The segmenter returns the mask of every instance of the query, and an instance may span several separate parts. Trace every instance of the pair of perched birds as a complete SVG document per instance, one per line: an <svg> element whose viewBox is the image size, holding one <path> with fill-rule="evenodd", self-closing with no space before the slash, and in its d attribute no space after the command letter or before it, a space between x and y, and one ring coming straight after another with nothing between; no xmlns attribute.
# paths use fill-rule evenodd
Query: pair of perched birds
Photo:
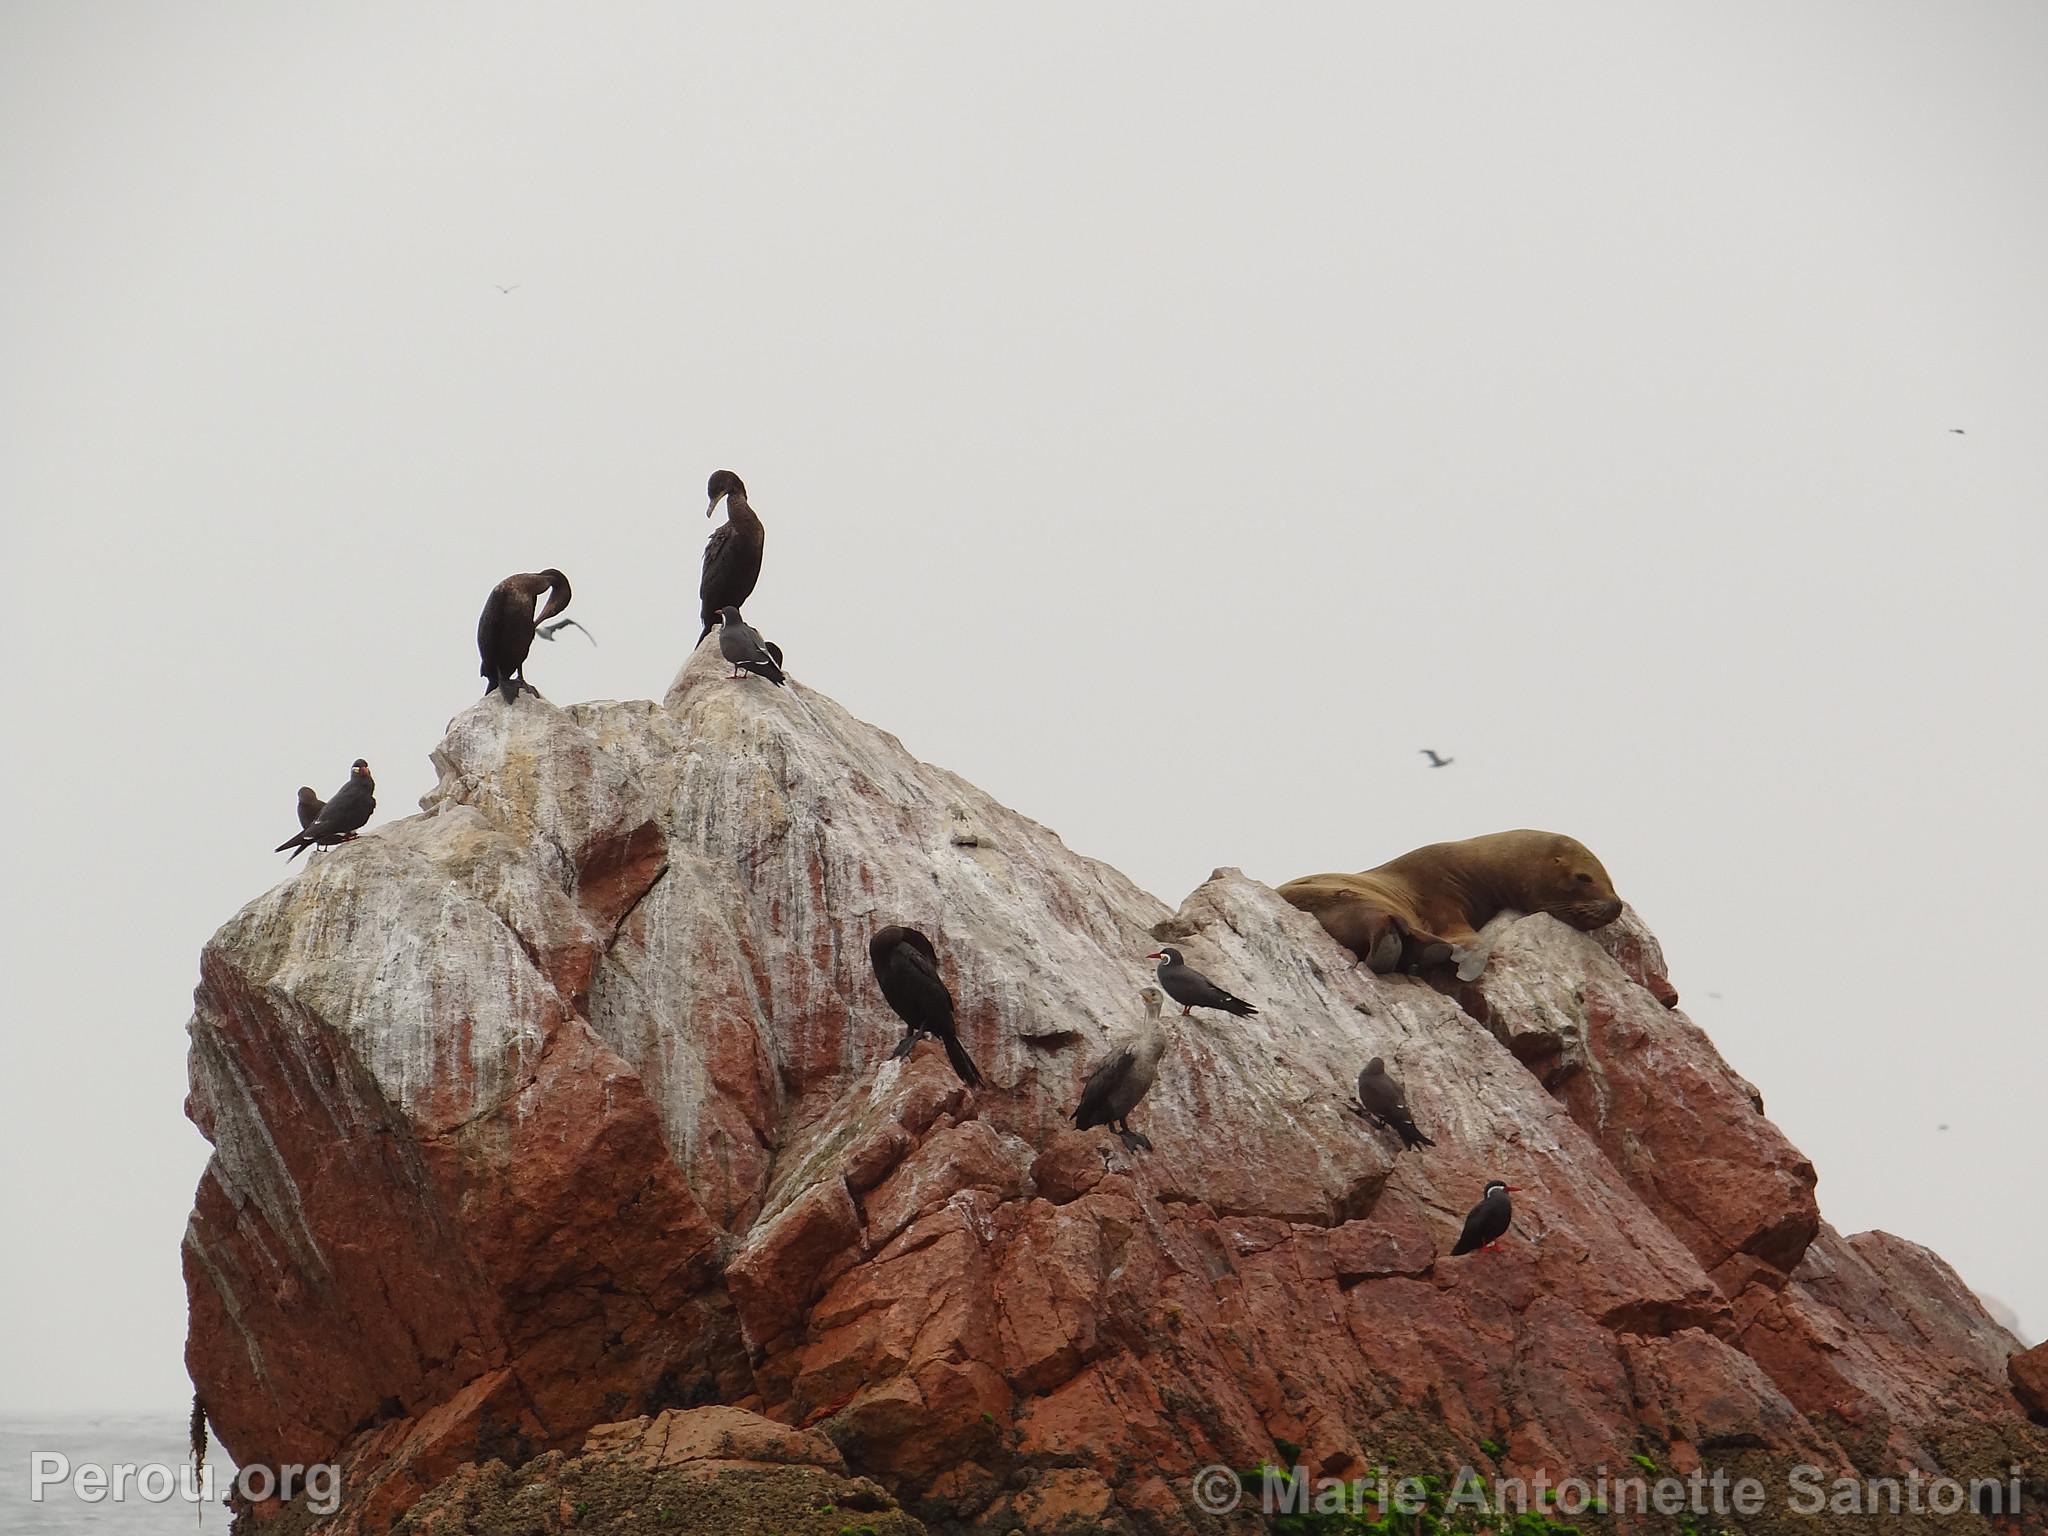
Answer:
<svg viewBox="0 0 2048 1536"><path fill-rule="evenodd" d="M1145 957L1158 961L1158 986L1140 990L1146 1013L1132 1036L1092 1066L1071 1119L1078 1129L1107 1126L1130 1151L1151 1150L1149 1138L1129 1126L1128 1117L1152 1088L1167 1045L1161 1015L1163 993L1182 1005L1183 1018L1202 1006L1240 1017L1256 1015L1258 1008L1225 990L1188 964L1177 949L1167 946ZM885 999L908 1028L893 1057L907 1056L921 1037L930 1036L941 1041L956 1074L971 1089L984 1081L957 1034L952 996L939 971L935 947L928 936L914 928L890 924L869 941L870 960ZM1401 1083L1386 1071L1383 1058L1374 1057L1359 1074L1356 1114L1397 1132L1406 1148L1435 1145L1415 1124ZM1486 1184L1480 1201L1468 1214L1452 1255L1491 1249L1512 1225L1511 1185L1495 1179Z"/></svg>

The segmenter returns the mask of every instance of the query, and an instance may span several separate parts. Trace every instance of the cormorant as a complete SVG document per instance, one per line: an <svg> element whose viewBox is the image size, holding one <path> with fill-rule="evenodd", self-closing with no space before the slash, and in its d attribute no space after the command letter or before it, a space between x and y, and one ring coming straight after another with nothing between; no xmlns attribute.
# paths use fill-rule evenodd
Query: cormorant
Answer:
<svg viewBox="0 0 2048 1536"><path fill-rule="evenodd" d="M1481 1201L1468 1213L1460 1236L1452 1251L1454 1256L1474 1251L1491 1249L1508 1231L1512 1221L1512 1204L1509 1196L1517 1188L1495 1178L1485 1185Z"/></svg>
<svg viewBox="0 0 2048 1536"><path fill-rule="evenodd" d="M713 514L722 498L727 501L728 520L711 535L704 553L700 586L701 613L703 624L699 644L717 623L720 609L742 607L754 590L761 568L765 535L764 526L749 504L745 485L734 471L722 469L712 473L707 484L707 518Z"/></svg>
<svg viewBox="0 0 2048 1536"><path fill-rule="evenodd" d="M1386 1072L1382 1057L1374 1057L1360 1072L1357 1089L1358 1099L1357 1111L1361 1117L1397 1133L1406 1148L1433 1146L1434 1142L1417 1128L1405 1098L1405 1090L1399 1081Z"/></svg>
<svg viewBox="0 0 2048 1536"><path fill-rule="evenodd" d="M543 590L549 592L549 600L537 618L543 622L565 609L572 598L569 582L558 569L509 576L492 588L479 620L477 640L482 665L481 674L487 681L486 693L501 688L508 703L516 699L518 687L524 683L523 668L536 632L535 600Z"/></svg>
<svg viewBox="0 0 2048 1536"><path fill-rule="evenodd" d="M299 809L302 825L300 833L280 844L274 851L292 850L292 859L309 846L327 847L354 839L358 829L368 822L375 809L374 784L367 761L359 758L353 764L349 780L307 822L306 811L310 789L302 788L299 793Z"/></svg>
<svg viewBox="0 0 2048 1536"><path fill-rule="evenodd" d="M958 1038L953 1015L953 999L938 970L936 953L930 939L917 929L892 924L876 933L868 944L871 964L885 999L908 1027L904 1040L892 1054L896 1059L908 1056L923 1035L939 1038L958 1077L970 1088L979 1087L984 1080Z"/></svg>
<svg viewBox="0 0 2048 1536"><path fill-rule="evenodd" d="M1148 986L1140 991L1147 1012L1135 1033L1092 1066L1072 1119L1078 1130L1107 1125L1129 1150L1152 1150L1148 1137L1128 1127L1127 1116L1152 1088L1167 1039L1160 1015L1162 998L1158 989Z"/></svg>
<svg viewBox="0 0 2048 1536"><path fill-rule="evenodd" d="M1167 995L1182 1006L1183 1017L1196 1007L1212 1008L1238 1016L1256 1015L1259 1011L1256 1007L1218 987L1205 976L1185 963L1180 952L1176 948L1165 947L1144 957L1158 960L1157 974L1160 985Z"/></svg>
<svg viewBox="0 0 2048 1536"><path fill-rule="evenodd" d="M778 686L784 686L780 648L764 641L757 631L746 624L737 608L728 606L718 610L721 622L720 653L736 668L731 677L737 678L745 671L766 678Z"/></svg>

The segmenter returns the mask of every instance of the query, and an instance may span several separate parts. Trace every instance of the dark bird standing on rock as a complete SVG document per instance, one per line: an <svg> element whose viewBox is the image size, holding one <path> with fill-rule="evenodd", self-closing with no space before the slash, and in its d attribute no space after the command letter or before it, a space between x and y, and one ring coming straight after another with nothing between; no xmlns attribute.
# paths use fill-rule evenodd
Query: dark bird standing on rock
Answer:
<svg viewBox="0 0 2048 1536"><path fill-rule="evenodd" d="M780 648L762 639L758 632L745 622L737 608L728 606L718 610L721 622L720 653L736 668L731 677L738 678L745 671L768 679L779 687L785 684Z"/></svg>
<svg viewBox="0 0 2048 1536"><path fill-rule="evenodd" d="M1157 974L1160 985L1168 996L1181 1005L1183 1016L1188 1016L1194 1007L1212 1008L1238 1016L1257 1015L1258 1008L1222 989L1187 964L1176 948L1164 947L1144 958L1158 960Z"/></svg>
<svg viewBox="0 0 2048 1536"><path fill-rule="evenodd" d="M1159 990L1149 986L1140 990L1147 1012L1135 1034L1091 1067L1073 1120L1078 1130L1107 1125L1130 1151L1153 1149L1148 1137L1128 1127L1127 1116L1152 1088L1166 1044L1165 1030L1160 1016L1162 1000Z"/></svg>
<svg viewBox="0 0 2048 1536"><path fill-rule="evenodd" d="M1434 1146L1433 1140L1422 1133L1416 1125L1408 1106L1402 1084L1385 1070L1383 1059L1375 1056L1360 1072L1357 1089L1358 1099L1357 1112L1363 1117L1398 1134L1405 1148Z"/></svg>
<svg viewBox="0 0 2048 1536"><path fill-rule="evenodd" d="M300 833L280 844L274 851L292 850L291 859L311 846L329 847L355 838L358 830L367 823L375 809L375 784L366 761L360 758L354 761L348 782L321 806L309 787L299 790ZM309 822L307 815L309 797L317 808Z"/></svg>
<svg viewBox="0 0 2048 1536"><path fill-rule="evenodd" d="M937 955L930 939L917 929L892 924L876 933L869 942L871 964L885 999L907 1026L906 1038L892 1054L895 1059L908 1056L922 1036L936 1037L943 1045L954 1071L968 1088L980 1087L983 1078L957 1036L952 996L938 970Z"/></svg>
<svg viewBox="0 0 2048 1536"><path fill-rule="evenodd" d="M703 559L700 593L703 626L698 642L717 624L721 609L742 607L754 590L760 573L765 537L764 526L749 504L745 485L735 472L721 468L709 477L707 519L715 511L721 498L727 501L728 521L716 529L708 541Z"/></svg>
<svg viewBox="0 0 2048 1536"><path fill-rule="evenodd" d="M546 621L567 607L571 598L570 584L558 569L509 576L492 588L479 620L477 642L482 663L481 674L487 681L486 694L501 688L508 703L516 700L518 688L524 685L523 668L536 632L535 601L544 590L550 594L546 607L538 614L538 621Z"/></svg>
<svg viewBox="0 0 2048 1536"><path fill-rule="evenodd" d="M1513 1217L1512 1203L1509 1197L1517 1188L1497 1179L1486 1183L1481 1201L1468 1212L1460 1237L1452 1250L1453 1255L1462 1255L1475 1250L1491 1250L1509 1229Z"/></svg>

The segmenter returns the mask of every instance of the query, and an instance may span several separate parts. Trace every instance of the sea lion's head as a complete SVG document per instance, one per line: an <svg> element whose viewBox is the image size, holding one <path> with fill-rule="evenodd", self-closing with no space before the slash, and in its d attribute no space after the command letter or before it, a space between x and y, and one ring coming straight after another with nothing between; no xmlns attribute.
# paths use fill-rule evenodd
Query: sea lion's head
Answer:
<svg viewBox="0 0 2048 1536"><path fill-rule="evenodd" d="M1592 931L1616 920L1624 908L1602 863L1588 848L1569 836L1553 834L1550 847L1543 856L1543 883L1537 908L1582 931Z"/></svg>

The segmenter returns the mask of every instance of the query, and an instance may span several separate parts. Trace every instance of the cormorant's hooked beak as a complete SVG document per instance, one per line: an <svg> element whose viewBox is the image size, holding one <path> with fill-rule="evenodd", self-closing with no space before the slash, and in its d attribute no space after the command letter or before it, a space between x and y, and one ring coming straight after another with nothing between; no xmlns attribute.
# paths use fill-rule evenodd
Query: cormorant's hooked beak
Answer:
<svg viewBox="0 0 2048 1536"><path fill-rule="evenodd" d="M714 514L719 503L724 497L725 493L721 492L720 494L711 498L706 513L707 519Z"/></svg>

